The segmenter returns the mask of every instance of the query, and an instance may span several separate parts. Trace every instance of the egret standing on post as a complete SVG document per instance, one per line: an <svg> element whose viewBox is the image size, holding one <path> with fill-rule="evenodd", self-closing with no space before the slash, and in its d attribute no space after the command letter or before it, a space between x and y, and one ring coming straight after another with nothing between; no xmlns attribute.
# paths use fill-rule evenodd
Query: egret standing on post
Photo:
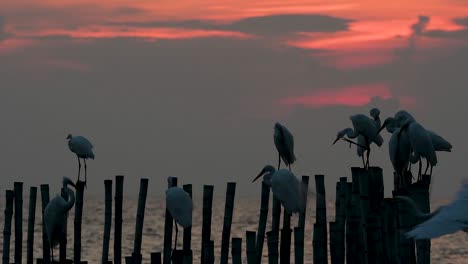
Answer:
<svg viewBox="0 0 468 264"><path fill-rule="evenodd" d="M296 160L294 152L294 140L292 135L286 127L277 122L274 127L274 142L278 152L278 171L280 168L281 158L287 167L288 166L291 172L291 166Z"/></svg>
<svg viewBox="0 0 468 264"><path fill-rule="evenodd" d="M78 178L77 183L80 179L80 175L81 165L80 158L84 160L85 168L85 185L86 187L87 174L87 170L86 159L93 159L94 161L95 156L92 150L93 146L89 140L82 136L73 136L70 134L67 136L69 149L74 153L76 154L79 163Z"/></svg>
<svg viewBox="0 0 468 264"><path fill-rule="evenodd" d="M76 187L72 180L67 177L63 177L63 186L64 190L68 193L68 202L60 195L58 195L49 202L46 206L44 212L44 218L43 220L51 251L52 261L53 263L53 248L63 241L66 241L66 234L65 232L67 223L66 222L66 216L68 212L73 206L75 202L75 196L73 191L68 188L68 184L76 188Z"/></svg>
<svg viewBox="0 0 468 264"><path fill-rule="evenodd" d="M176 250L177 243L178 229L177 224L180 224L183 228L187 228L192 226L192 217L193 205L192 200L189 195L189 194L179 187L171 187L166 190L166 206L169 212L173 218L175 222L175 226L176 230L175 240L173 252Z"/></svg>

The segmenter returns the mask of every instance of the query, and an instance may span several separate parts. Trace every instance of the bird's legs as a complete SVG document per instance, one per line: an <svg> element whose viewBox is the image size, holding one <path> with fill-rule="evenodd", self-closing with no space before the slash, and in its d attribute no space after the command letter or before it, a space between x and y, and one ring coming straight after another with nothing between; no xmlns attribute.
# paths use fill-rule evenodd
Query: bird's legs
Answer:
<svg viewBox="0 0 468 264"><path fill-rule="evenodd" d="M79 156L77 154L77 157L79 164L78 177L77 182L79 182L80 178L81 163L80 160Z"/></svg>
<svg viewBox="0 0 468 264"><path fill-rule="evenodd" d="M360 156L362 157L363 166L365 169L366 163L365 162L364 155Z"/></svg>
<svg viewBox="0 0 468 264"><path fill-rule="evenodd" d="M291 164L288 164L289 170L290 172L291 170Z"/></svg>
<svg viewBox="0 0 468 264"><path fill-rule="evenodd" d="M367 163L365 167L365 168L369 169L369 165L370 149L370 143L369 143L367 138L365 136L365 140L367 148Z"/></svg>
<svg viewBox="0 0 468 264"><path fill-rule="evenodd" d="M427 175L427 173L429 166L429 162L427 158L426 161L426 166L425 173L423 174Z"/></svg>
<svg viewBox="0 0 468 264"><path fill-rule="evenodd" d="M420 181L421 180L422 166L422 160L420 156L419 158L419 167L418 176L418 180L416 181Z"/></svg>
<svg viewBox="0 0 468 264"><path fill-rule="evenodd" d="M175 237L174 248L171 255L171 260L173 256L173 255L176 250L177 245L178 229L177 223L174 218L174 222L176 231Z"/></svg>

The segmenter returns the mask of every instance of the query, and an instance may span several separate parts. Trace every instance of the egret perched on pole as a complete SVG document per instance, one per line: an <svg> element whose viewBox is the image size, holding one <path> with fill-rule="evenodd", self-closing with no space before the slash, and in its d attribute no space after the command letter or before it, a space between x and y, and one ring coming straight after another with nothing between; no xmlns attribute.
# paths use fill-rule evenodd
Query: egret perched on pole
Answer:
<svg viewBox="0 0 468 264"><path fill-rule="evenodd" d="M383 139L382 136L378 134L379 128L375 120L365 115L361 114L356 114L358 115L353 115L349 118L352 122L353 128L346 128L338 132L335 141L332 143L335 144L338 140L343 139L346 141L354 144L365 149L367 152L367 161L364 167L369 167L370 146L372 142L376 144L380 147L383 143ZM355 138L360 135L364 137L365 145L361 145L350 140ZM344 138L346 135L349 139Z"/></svg>
<svg viewBox="0 0 468 264"><path fill-rule="evenodd" d="M176 233L175 238L174 249L173 253L176 249L177 243L178 229L177 224L180 224L183 228L187 228L192 226L192 217L193 205L192 200L188 193L179 187L171 187L166 190L166 206L169 212L173 218L175 222Z"/></svg>
<svg viewBox="0 0 468 264"><path fill-rule="evenodd" d="M86 187L87 173L87 167L86 160L89 159L93 159L94 161L95 156L92 150L93 146L89 140L82 136L73 136L70 134L67 136L69 149L74 153L76 154L79 163L78 178L77 183L80 179L80 177L81 165L80 158L84 160L85 170L85 185Z"/></svg>
<svg viewBox="0 0 468 264"><path fill-rule="evenodd" d="M269 186L270 186L273 193L274 198L280 201L284 208L287 213L291 214L296 213L303 212L304 208L304 194L302 189L298 180L292 172L285 169L276 170L272 165L266 165L258 175L254 179L252 182L254 182L259 178L263 176L263 181Z"/></svg>
<svg viewBox="0 0 468 264"><path fill-rule="evenodd" d="M66 222L66 217L69 211L73 206L75 202L75 196L73 191L68 188L68 185L72 185L75 189L76 187L73 181L67 177L63 177L63 186L64 190L68 193L68 202L60 195L58 195L49 202L46 206L44 212L44 218L43 220L51 251L52 261L53 263L53 248L63 241L66 241L66 234L65 232L67 223Z"/></svg>
<svg viewBox="0 0 468 264"><path fill-rule="evenodd" d="M291 166L296 160L294 152L294 140L292 135L286 127L277 122L274 127L274 142L278 152L278 171L280 168L281 158L287 167L288 166L291 172Z"/></svg>
<svg viewBox="0 0 468 264"><path fill-rule="evenodd" d="M425 214L420 211L414 201L408 197L400 196L394 197L406 202L411 206L412 212L421 223L405 234L408 238L419 239L429 239L439 237L448 234L454 233L461 230L468 232L468 182L465 182L453 201L449 204L439 208L434 212L429 214Z"/></svg>

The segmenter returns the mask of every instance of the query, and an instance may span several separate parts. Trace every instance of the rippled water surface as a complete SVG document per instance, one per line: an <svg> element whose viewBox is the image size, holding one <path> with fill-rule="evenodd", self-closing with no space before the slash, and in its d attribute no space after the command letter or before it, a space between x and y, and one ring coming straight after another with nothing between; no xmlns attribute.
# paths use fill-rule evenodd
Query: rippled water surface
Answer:
<svg viewBox="0 0 468 264"><path fill-rule="evenodd" d="M99 198L85 197L82 233L82 260L86 260L90 263L100 263L101 258L104 223L104 199ZM142 249L144 263L149 263L150 252L162 251L164 229L164 201L160 198L148 197L144 222ZM467 263L468 253L468 235L463 232L456 233L432 240L432 263ZM257 230L258 215L260 203L259 199L236 198L232 228L232 236L245 238L245 230ZM126 199L124 202L122 256L130 255L133 249L137 203L137 199ZM213 206L212 231L212 238L215 242L215 249L216 259L219 260L222 227L224 212L224 199L215 199ZM194 263L199 263L199 255L201 236L202 205L200 196L195 196L194 220L192 234L192 248L194 252ZM309 198L306 223L305 246L305 253L306 263L312 263L312 229L315 213L315 202ZM42 257L42 229L39 208L36 213L34 258ZM24 242L23 259L26 257L27 199L25 199L24 213L23 238ZM334 221L334 202L329 201L327 207L328 221ZM73 247L73 236L71 232L68 238L68 254L72 257ZM74 207L69 214L68 229L72 231L74 214ZM112 261L113 251L113 224L112 226L111 239L109 253ZM14 233L11 242L11 261L13 257ZM4 222L4 214L0 214L0 222L2 229ZM1 198L0 207L4 211L4 197ZM179 247L181 247L182 239L182 232L179 232ZM263 251L265 258L267 253L266 242ZM292 223L297 223L297 218L293 216ZM431 207L434 208L442 203L437 203ZM267 231L271 224L267 223ZM245 240L242 247L245 250ZM4 243L2 237L0 244ZM4 247L0 246L0 251Z"/></svg>

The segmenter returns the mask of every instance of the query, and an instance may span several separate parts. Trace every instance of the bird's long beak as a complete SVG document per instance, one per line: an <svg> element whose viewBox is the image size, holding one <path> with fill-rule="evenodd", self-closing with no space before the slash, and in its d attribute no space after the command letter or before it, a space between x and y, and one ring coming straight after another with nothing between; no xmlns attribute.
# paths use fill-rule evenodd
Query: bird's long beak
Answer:
<svg viewBox="0 0 468 264"><path fill-rule="evenodd" d="M69 184L75 188L76 189L77 188L75 183L74 183L72 180Z"/></svg>
<svg viewBox="0 0 468 264"><path fill-rule="evenodd" d="M333 143L331 144L334 145L339 139L340 141L341 137L337 137Z"/></svg>
<svg viewBox="0 0 468 264"><path fill-rule="evenodd" d="M252 184L254 182L259 178L265 174L265 171L263 170L253 179Z"/></svg>

